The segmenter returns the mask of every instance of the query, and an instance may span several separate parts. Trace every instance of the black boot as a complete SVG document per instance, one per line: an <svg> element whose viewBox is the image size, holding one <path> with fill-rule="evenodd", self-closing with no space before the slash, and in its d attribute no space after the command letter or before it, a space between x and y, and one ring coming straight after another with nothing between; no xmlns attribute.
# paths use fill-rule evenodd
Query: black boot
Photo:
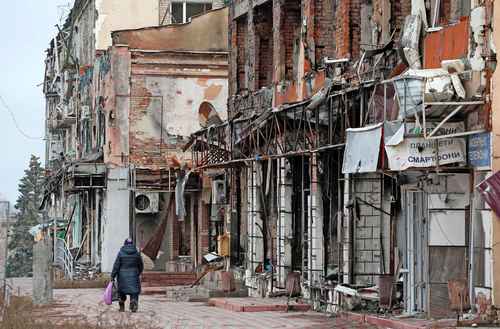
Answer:
<svg viewBox="0 0 500 329"><path fill-rule="evenodd" d="M130 305L130 310L132 313L136 313L138 309L138 302L134 300L131 300Z"/></svg>
<svg viewBox="0 0 500 329"><path fill-rule="evenodd" d="M120 301L119 304L119 312L125 312L125 303Z"/></svg>

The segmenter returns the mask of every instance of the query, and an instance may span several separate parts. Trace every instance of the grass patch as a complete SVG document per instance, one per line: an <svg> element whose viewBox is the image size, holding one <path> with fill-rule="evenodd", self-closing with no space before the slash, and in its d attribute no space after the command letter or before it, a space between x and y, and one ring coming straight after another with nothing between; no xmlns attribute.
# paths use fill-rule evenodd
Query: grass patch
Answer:
<svg viewBox="0 0 500 329"><path fill-rule="evenodd" d="M30 297L19 297L13 296L10 305L3 310L3 316L0 320L0 329L158 329L150 325L144 323L140 324L129 324L127 320L123 320L122 323L116 323L116 321L106 320L106 313L100 314L92 323L76 317L72 319L62 319L62 315L56 316L50 305L42 307L35 307L32 302Z"/></svg>

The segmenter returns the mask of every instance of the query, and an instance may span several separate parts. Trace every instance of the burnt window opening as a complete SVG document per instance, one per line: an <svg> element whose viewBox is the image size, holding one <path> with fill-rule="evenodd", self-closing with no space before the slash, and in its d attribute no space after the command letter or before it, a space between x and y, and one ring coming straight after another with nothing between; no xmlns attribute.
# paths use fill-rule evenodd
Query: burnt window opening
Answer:
<svg viewBox="0 0 500 329"><path fill-rule="evenodd" d="M304 241L304 236L308 235L307 228L308 218L309 214L308 201L310 197L310 188L311 178L310 173L309 158L304 156L298 156L290 158L289 159L291 166L293 191L292 192L292 232L293 236L292 247L292 270L297 271L302 271L304 264L304 253L308 250L307 241Z"/></svg>
<svg viewBox="0 0 500 329"><path fill-rule="evenodd" d="M191 18L195 16L203 13L212 9L212 5L211 2L197 1L198 2L176 1L171 3L171 11L172 23L176 24L180 24L190 22Z"/></svg>
<svg viewBox="0 0 500 329"><path fill-rule="evenodd" d="M179 227L179 256L191 256L191 239L192 235L191 228L191 200L188 196L185 200L185 207L187 211L185 217L182 221L178 221Z"/></svg>
<svg viewBox="0 0 500 329"><path fill-rule="evenodd" d="M273 69L273 18L272 1L256 8L254 16L254 22L256 33L256 44L258 51L256 58L258 70L257 75L257 87L260 88L270 85L272 81Z"/></svg>
<svg viewBox="0 0 500 329"><path fill-rule="evenodd" d="M247 15L241 17L236 20L236 48L237 56L236 54L237 68L237 87L238 91L243 90L247 88L246 79L246 45L248 30L248 26Z"/></svg>
<svg viewBox="0 0 500 329"><path fill-rule="evenodd" d="M301 6L301 2L298 0L286 0L283 6L282 15L282 23L280 29L283 36L285 47L285 62L284 79L288 81L293 81L297 75L298 61L299 50L300 34Z"/></svg>

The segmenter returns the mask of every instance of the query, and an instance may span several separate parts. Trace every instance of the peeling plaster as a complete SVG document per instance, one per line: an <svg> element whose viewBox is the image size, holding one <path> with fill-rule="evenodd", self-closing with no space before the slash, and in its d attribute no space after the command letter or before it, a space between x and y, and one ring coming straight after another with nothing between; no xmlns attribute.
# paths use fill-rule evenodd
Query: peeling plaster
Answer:
<svg viewBox="0 0 500 329"><path fill-rule="evenodd" d="M207 88L205 89L204 94L205 99L211 101L216 99L220 94L224 86L216 84L212 84Z"/></svg>

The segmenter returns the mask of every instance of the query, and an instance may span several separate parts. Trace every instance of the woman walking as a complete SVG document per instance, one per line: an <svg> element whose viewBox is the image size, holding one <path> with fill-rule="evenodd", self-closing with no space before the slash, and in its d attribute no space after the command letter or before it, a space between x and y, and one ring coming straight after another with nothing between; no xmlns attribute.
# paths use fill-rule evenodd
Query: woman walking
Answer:
<svg viewBox="0 0 500 329"><path fill-rule="evenodd" d="M140 275L142 274L144 267L142 258L132 240L128 237L125 241L119 252L115 261L111 275L112 280L117 279L118 283L119 305L119 312L125 312L125 303L128 294L130 297L130 308L131 312L137 312L138 308L139 295L141 292L141 288Z"/></svg>

